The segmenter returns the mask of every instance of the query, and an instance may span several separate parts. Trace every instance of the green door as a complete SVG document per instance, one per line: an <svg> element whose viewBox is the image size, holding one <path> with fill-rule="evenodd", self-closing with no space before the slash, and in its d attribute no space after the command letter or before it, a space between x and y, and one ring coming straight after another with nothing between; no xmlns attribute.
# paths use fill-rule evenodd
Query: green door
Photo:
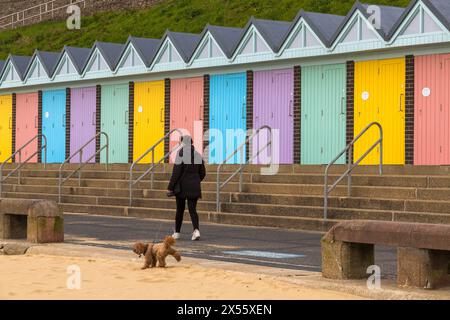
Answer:
<svg viewBox="0 0 450 320"><path fill-rule="evenodd" d="M129 125L129 89L128 84L122 84L120 85L116 85L102 86L101 99L101 130L109 135L109 163L128 163ZM101 162L106 163L106 150L103 150L101 154ZM105 145L105 139L102 135L101 145Z"/></svg>
<svg viewBox="0 0 450 320"><path fill-rule="evenodd" d="M302 164L327 164L333 160L345 147L346 143L346 68L345 64L302 67L301 96L301 160ZM344 164L346 159L344 154L337 163Z"/></svg>

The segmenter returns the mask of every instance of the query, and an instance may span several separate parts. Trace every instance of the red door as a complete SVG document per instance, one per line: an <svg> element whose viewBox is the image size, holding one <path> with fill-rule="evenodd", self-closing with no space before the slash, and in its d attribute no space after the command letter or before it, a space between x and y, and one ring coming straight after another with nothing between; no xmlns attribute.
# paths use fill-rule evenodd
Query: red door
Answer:
<svg viewBox="0 0 450 320"><path fill-rule="evenodd" d="M16 138L15 147L16 151L23 146L38 134L38 93L29 93L25 94L16 94L16 130L15 134ZM20 160L18 154L15 159L16 163L23 162L27 160L33 153L37 153L28 162L37 162L38 158L37 155L38 139L36 139L22 150L21 158Z"/></svg>
<svg viewBox="0 0 450 320"><path fill-rule="evenodd" d="M171 80L171 98L170 121L170 126L171 130L180 128L184 135L189 134L193 139L195 148L200 153L202 153L203 147L203 97L204 93L203 86L203 77L198 77L196 78L187 78ZM174 134L172 138L171 147L172 148L179 142L179 135ZM170 158L173 160L175 155Z"/></svg>
<svg viewBox="0 0 450 320"><path fill-rule="evenodd" d="M419 56L415 58L415 124L414 134L415 138L414 155L414 164L419 165L446 165L450 164L450 133L449 129L450 123L450 57L449 53L444 55L437 55Z"/></svg>

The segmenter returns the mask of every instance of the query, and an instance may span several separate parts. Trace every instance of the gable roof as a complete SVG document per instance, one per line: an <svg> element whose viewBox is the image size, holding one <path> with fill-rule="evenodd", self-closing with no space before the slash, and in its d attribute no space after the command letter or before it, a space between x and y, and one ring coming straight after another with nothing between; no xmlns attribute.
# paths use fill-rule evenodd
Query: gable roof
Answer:
<svg viewBox="0 0 450 320"><path fill-rule="evenodd" d="M384 6L378 5L375 7L380 8L380 28L375 28L378 34L385 40L389 40L390 35L396 24L405 12L405 8L396 7L390 6ZM368 11L370 4L364 4L357 1L352 8L346 16L342 22L340 26L336 31L332 38L333 43L339 36L348 23L352 18L355 12L358 11L367 19L369 19L371 15Z"/></svg>
<svg viewBox="0 0 450 320"><path fill-rule="evenodd" d="M159 46L160 48L161 40L159 39L141 38L129 36L128 40L125 46L126 48L131 43L144 63L146 67L150 66L157 53ZM122 54L125 54L125 49L124 51Z"/></svg>
<svg viewBox="0 0 450 320"><path fill-rule="evenodd" d="M446 0L422 0L422 2L445 27L450 31L450 1ZM390 32L389 37L391 39L398 30L398 29L403 23L406 18L411 12L420 0L412 0L402 15L398 20Z"/></svg>
<svg viewBox="0 0 450 320"><path fill-rule="evenodd" d="M167 30L160 45L160 48L163 44L165 39L169 38L172 43L175 47L177 51L180 55L184 62L188 63L197 46L201 40L201 35L188 33L174 32Z"/></svg>
<svg viewBox="0 0 450 320"><path fill-rule="evenodd" d="M21 80L24 80L24 77L29 64L31 60L31 57L29 56L9 55L8 59L7 60L1 73L1 77L3 77L3 74L8 63L12 63L15 69Z"/></svg>
<svg viewBox="0 0 450 320"><path fill-rule="evenodd" d="M446 0L422 0L425 4L447 29L448 30L450 30L450 1Z"/></svg>
<svg viewBox="0 0 450 320"><path fill-rule="evenodd" d="M87 62L91 52L91 48L83 48L77 47L65 46L63 52L64 53L65 51L71 60L79 75L80 74L81 74Z"/></svg>
<svg viewBox="0 0 450 320"><path fill-rule="evenodd" d="M5 61L4 60L0 60L0 75L2 73L3 69L3 68L5 65Z"/></svg>
<svg viewBox="0 0 450 320"><path fill-rule="evenodd" d="M42 51L36 50L32 57L24 75L26 75L30 70L35 59L38 58L44 68L45 72L46 72L48 77L52 76L58 61L61 55L61 53L53 52Z"/></svg>
<svg viewBox="0 0 450 320"><path fill-rule="evenodd" d="M297 16L293 23L292 28L293 29L300 19L303 18L311 28L312 30L327 47L330 47L334 39L334 36L342 23L346 18L343 16L311 12L307 12L302 9Z"/></svg>
<svg viewBox="0 0 450 320"><path fill-rule="evenodd" d="M385 40L389 40L389 36L394 27L399 20L402 16L405 11L405 8L377 5L376 7L380 9L380 19L381 17L380 25L380 29L376 29L379 33ZM360 11L364 14L367 19L371 16L368 10L371 5L369 4L360 4L362 8Z"/></svg>
<svg viewBox="0 0 450 320"><path fill-rule="evenodd" d="M210 25L208 24L205 28L204 33L209 31L219 46L225 54L227 58L231 58L235 49L237 46L244 32L244 29L240 28L225 27Z"/></svg>
<svg viewBox="0 0 450 320"><path fill-rule="evenodd" d="M106 62L110 70L115 70L115 69L124 49L125 45L123 44L112 43L106 42L102 42L96 41L94 45L91 50L88 60L89 61L91 57L94 53L97 48Z"/></svg>
<svg viewBox="0 0 450 320"><path fill-rule="evenodd" d="M276 53L279 51L284 41L284 40L291 28L292 22L280 21L269 20L257 19L252 16L246 27L245 31L242 35L241 40L242 41L249 28L253 25L258 31L267 43L273 52Z"/></svg>

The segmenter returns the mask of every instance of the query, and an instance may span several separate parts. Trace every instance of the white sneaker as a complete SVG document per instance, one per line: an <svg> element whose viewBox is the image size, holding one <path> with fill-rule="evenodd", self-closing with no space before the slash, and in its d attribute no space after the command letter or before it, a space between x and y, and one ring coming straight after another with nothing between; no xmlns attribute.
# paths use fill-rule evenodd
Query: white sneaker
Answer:
<svg viewBox="0 0 450 320"><path fill-rule="evenodd" d="M192 235L192 241L198 241L200 238L200 232L197 228L196 231L195 229Z"/></svg>
<svg viewBox="0 0 450 320"><path fill-rule="evenodd" d="M176 240L180 239L181 235L181 234L176 232L174 233L173 233L172 237Z"/></svg>

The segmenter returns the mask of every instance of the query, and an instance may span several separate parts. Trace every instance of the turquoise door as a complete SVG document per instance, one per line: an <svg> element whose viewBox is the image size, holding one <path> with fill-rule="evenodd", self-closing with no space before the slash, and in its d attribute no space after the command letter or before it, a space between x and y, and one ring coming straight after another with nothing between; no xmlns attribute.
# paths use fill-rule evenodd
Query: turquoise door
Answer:
<svg viewBox="0 0 450 320"><path fill-rule="evenodd" d="M302 67L301 98L301 160L302 164L327 164L333 160L346 146L346 66L342 64L331 65ZM338 163L342 164L346 162L346 157L344 156L339 159Z"/></svg>
<svg viewBox="0 0 450 320"><path fill-rule="evenodd" d="M120 85L116 85L102 86L101 97L101 130L109 135L109 163L128 163L129 138L128 126L129 118L129 88L128 84L124 84ZM101 151L101 162L106 163L106 150ZM105 143L105 139L102 135L101 143L102 147Z"/></svg>
<svg viewBox="0 0 450 320"><path fill-rule="evenodd" d="M42 96L42 133L47 137L47 163L60 163L64 162L66 154L66 90L53 90L51 91L43 91ZM44 150L41 158L44 159Z"/></svg>
<svg viewBox="0 0 450 320"><path fill-rule="evenodd" d="M216 75L211 76L210 81L210 140L209 159L210 163L216 164L224 162L246 139L246 92L247 82L245 73L236 73L238 74ZM227 163L232 164L236 164L241 163L241 154L245 158L245 146L242 152L240 152L231 158Z"/></svg>

